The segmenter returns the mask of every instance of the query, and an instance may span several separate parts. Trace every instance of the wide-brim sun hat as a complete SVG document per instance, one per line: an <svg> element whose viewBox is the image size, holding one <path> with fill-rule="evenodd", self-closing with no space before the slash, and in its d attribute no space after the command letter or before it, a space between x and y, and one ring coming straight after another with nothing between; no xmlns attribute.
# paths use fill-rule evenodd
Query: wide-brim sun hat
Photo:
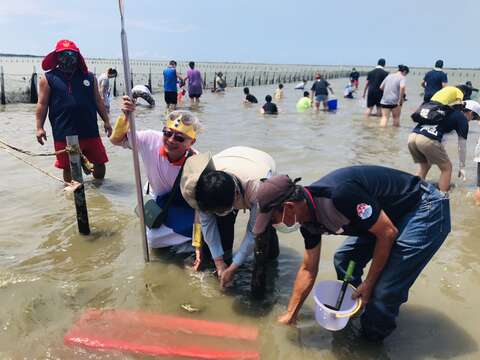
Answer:
<svg viewBox="0 0 480 360"><path fill-rule="evenodd" d="M207 152L192 156L188 158L184 165L183 171L180 183L180 189L183 196L186 201L191 207L195 209L200 209L196 200L196 188L198 180L204 171L209 170L216 170L213 162L211 153Z"/></svg>
<svg viewBox="0 0 480 360"><path fill-rule="evenodd" d="M75 51L78 55L78 61L79 59L78 65L80 69L84 74L88 73L88 68L84 59L79 49L73 41L64 39L58 41L56 45L55 50L46 55L42 62L42 70L47 71L54 69L59 65L58 61L57 54L64 51Z"/></svg>
<svg viewBox="0 0 480 360"><path fill-rule="evenodd" d="M473 119L475 120L479 120L480 118L480 105L477 101L471 100L465 100L464 103L465 109L472 111L474 114Z"/></svg>

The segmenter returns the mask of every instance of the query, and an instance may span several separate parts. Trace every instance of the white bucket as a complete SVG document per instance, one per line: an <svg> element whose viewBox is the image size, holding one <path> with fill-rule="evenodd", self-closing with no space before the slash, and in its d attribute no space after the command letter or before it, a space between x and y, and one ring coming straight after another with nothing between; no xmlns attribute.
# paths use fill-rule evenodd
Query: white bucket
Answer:
<svg viewBox="0 0 480 360"><path fill-rule="evenodd" d="M316 304L315 311L315 317L318 323L323 327L329 330L336 331L343 329L348 322L350 317L357 313L360 309L362 304L360 299L351 299L352 295L355 290L353 286L349 284L346 290L344 298L341 307L339 311L332 310L325 306L325 304L334 307L338 297L338 295L342 286L342 282L337 280L328 280L326 281L322 281L315 285L314 290L314 299Z"/></svg>

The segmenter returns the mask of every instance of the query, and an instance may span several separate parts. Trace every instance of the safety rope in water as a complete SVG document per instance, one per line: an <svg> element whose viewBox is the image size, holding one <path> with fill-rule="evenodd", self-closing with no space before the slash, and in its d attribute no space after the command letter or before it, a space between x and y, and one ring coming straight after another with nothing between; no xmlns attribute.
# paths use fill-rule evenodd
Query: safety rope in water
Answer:
<svg viewBox="0 0 480 360"><path fill-rule="evenodd" d="M31 156L51 156L58 155L64 153L72 154L76 154L80 155L82 168L87 176L93 172L93 166L86 157L81 151L79 145L67 145L64 149L51 153L34 153L30 151L21 149L9 144L1 139L0 138L0 143L9 148L18 152ZM23 158L16 157L21 160L27 163ZM9 153L13 155L10 151ZM6 148L2 148L6 150Z"/></svg>
<svg viewBox="0 0 480 360"><path fill-rule="evenodd" d="M57 154L55 152L51 153L34 153L30 151L21 149L9 144L1 139L0 138L0 143L9 148L18 152L31 156L53 156Z"/></svg>
<svg viewBox="0 0 480 360"><path fill-rule="evenodd" d="M34 164L26 160L20 156L12 152L7 148L3 146L0 146L0 148L4 149L5 151L19 160L20 160L44 174L58 181L67 186L73 185L69 183L68 183L56 176L52 174L47 171L42 169Z"/></svg>

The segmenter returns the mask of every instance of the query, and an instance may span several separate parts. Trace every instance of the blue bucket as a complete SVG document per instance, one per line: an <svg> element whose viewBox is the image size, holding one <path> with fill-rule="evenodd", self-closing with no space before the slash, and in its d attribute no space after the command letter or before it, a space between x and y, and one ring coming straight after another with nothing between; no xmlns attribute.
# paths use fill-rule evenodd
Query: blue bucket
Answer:
<svg viewBox="0 0 480 360"><path fill-rule="evenodd" d="M330 101L329 99L327 103L328 107L328 110L331 111L337 110L337 107L338 103L337 99L330 99Z"/></svg>

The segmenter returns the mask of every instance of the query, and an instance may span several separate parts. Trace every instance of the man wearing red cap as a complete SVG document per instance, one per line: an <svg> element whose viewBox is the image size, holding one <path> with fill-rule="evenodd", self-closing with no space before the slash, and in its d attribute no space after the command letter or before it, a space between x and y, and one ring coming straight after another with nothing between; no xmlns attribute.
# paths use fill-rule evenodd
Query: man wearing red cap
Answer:
<svg viewBox="0 0 480 360"><path fill-rule="evenodd" d="M93 176L99 180L105 177L105 164L108 160L107 154L100 138L97 122L97 111L104 122L104 129L109 137L112 130L106 109L99 93L97 80L93 74L89 72L84 59L75 43L69 40L61 40L56 44L56 48L43 59L42 67L46 75L40 79L39 88L39 95L36 110L36 134L37 140L42 146L47 138L44 125L48 111L53 134L55 151L57 152L55 166L62 169L64 180L70 183L71 177L67 153L59 151L66 149L66 136L78 135L81 151L94 166Z"/></svg>

